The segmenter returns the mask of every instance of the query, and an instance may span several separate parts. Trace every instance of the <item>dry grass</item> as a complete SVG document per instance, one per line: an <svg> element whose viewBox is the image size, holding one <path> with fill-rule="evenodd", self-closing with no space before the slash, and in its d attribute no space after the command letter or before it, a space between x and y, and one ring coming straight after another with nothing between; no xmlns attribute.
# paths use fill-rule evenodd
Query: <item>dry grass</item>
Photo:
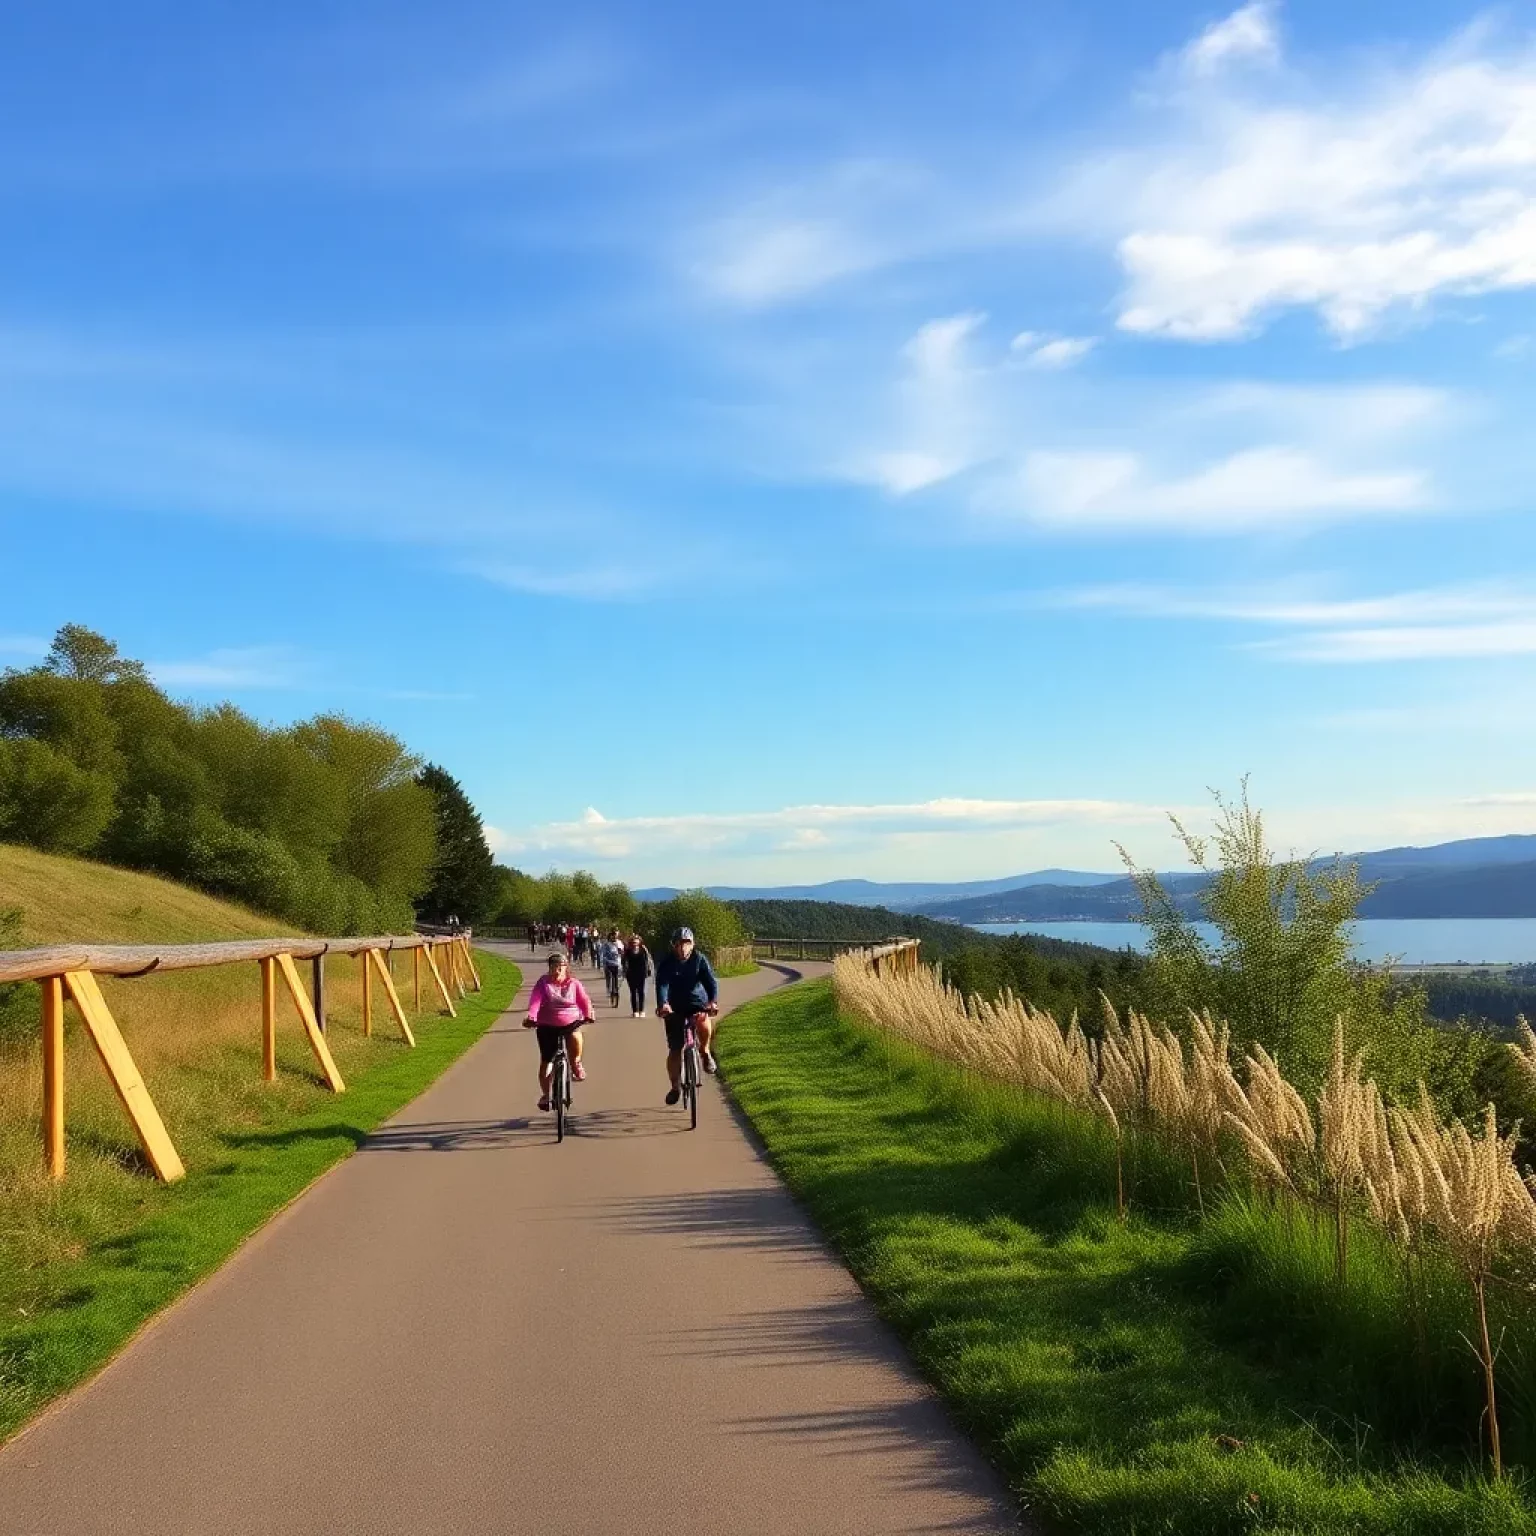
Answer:
<svg viewBox="0 0 1536 1536"><path fill-rule="evenodd" d="M1441 1117L1426 1091L1415 1106L1388 1106L1374 1081L1363 1076L1361 1057L1346 1058L1341 1025L1335 1037L1331 1066L1315 1103L1310 1105L1261 1046L1234 1065L1227 1028L1209 1017L1190 1017L1187 1038L1134 1013L1122 1020L1105 999L1102 1028L1091 1036L1073 1019L1066 1025L1007 992L995 1002L960 996L928 968L909 976L876 976L858 956L845 956L834 965L838 1002L873 1024L987 1075L1102 1116L1112 1128L1118 1148L1128 1133L1153 1136L1189 1157L1196 1205L1204 1212L1207 1183L1236 1160L1239 1177L1326 1214L1334 1229L1335 1275L1341 1286L1348 1275L1350 1223L1370 1219L1402 1247L1406 1265L1423 1245L1434 1244L1454 1258L1475 1298L1479 1337L1470 1341L1483 1369L1490 1457L1495 1477L1502 1475L1495 1378L1497 1344L1490 1339L1486 1302L1487 1284L1505 1269L1519 1275L1536 1253L1536 1199L1514 1159L1515 1136L1500 1136L1491 1104L1475 1128ZM1536 1072L1536 1034L1525 1028L1519 1050L1528 1067ZM1117 1181L1117 1205L1125 1217L1123 1163ZM1224 1146L1241 1150L1242 1160L1222 1159Z"/></svg>
<svg viewBox="0 0 1536 1536"><path fill-rule="evenodd" d="M276 1107L298 1112L320 1094L314 1060L285 994L279 995L278 1082L263 1083L260 1056L260 976L255 962L131 979L101 978L102 991L187 1167L213 1155L220 1135L263 1122ZM191 942L291 934L292 928L156 877L0 845L0 907L21 907L23 946L58 942ZM29 1029L0 1046L0 1258L42 1268L77 1240L72 1222L62 1219L58 1191L43 1167L39 1126L42 1077L38 1031ZM73 1008L67 1010L65 1085L68 1166L66 1206L90 1205L94 1190L108 1203L122 1196L123 1182L142 1178L137 1142ZM373 986L373 1037L361 1034L361 961L335 955L326 964L328 1044L348 1082L403 1048L379 986ZM410 957L402 953L393 966L406 1013L414 1014ZM435 1011L429 977L421 993L424 1010Z"/></svg>

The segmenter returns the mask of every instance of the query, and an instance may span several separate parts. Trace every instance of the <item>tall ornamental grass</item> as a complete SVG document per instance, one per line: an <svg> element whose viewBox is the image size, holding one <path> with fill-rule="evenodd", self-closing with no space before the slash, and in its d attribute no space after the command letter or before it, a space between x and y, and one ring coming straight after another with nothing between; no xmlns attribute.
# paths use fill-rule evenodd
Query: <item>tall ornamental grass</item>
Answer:
<svg viewBox="0 0 1536 1536"><path fill-rule="evenodd" d="M1238 1212L1255 1206L1280 1213L1283 1252L1268 1259L1269 1268L1317 1274L1317 1238L1326 1231L1329 1281L1340 1297L1362 1292L1351 1280L1352 1256L1362 1237L1372 1274L1387 1266L1389 1290L1406 1301L1406 1358L1418 1360L1426 1380L1442 1375L1446 1344L1440 1278L1453 1270L1464 1286L1462 1344L1479 1372L1480 1433L1494 1479L1503 1477L1505 1461L1499 1414L1498 1367L1507 1329L1523 1351L1536 1336L1531 1280L1536 1271L1536 1201L1515 1157L1515 1134L1501 1135L1491 1104L1472 1125L1440 1113L1426 1089L1412 1102L1392 1103L1346 1047L1344 1022L1338 1021L1322 1086L1309 1094L1294 1085L1262 1044L1237 1053L1227 1026L1207 1013L1191 1013L1184 1036L1131 1010L1121 1016L1105 998L1098 1028L1085 1029L1074 1016L1066 1025L1008 991L996 1000L962 996L929 968L905 975L876 975L861 956L848 954L835 961L834 983L839 1005L881 1029L970 1069L1102 1120L1114 1139L1117 1212L1125 1220L1133 1194L1126 1164L1177 1159L1187 1170L1188 1208L1228 1237L1242 1224ZM1536 1035L1526 1028L1518 1052L1528 1071L1536 1077Z"/></svg>

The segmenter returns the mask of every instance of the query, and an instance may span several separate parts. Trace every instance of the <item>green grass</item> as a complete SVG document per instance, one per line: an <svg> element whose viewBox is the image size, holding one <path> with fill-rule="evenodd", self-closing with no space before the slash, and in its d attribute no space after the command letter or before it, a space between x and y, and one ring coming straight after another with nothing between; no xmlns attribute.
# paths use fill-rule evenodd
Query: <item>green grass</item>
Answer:
<svg viewBox="0 0 1536 1536"><path fill-rule="evenodd" d="M738 964L718 968L716 974L721 979L726 979L742 977L756 973L761 968L754 960Z"/></svg>
<svg viewBox="0 0 1536 1536"><path fill-rule="evenodd" d="M484 990L458 1004L458 1017L419 1019L415 1051L376 1037L363 1069L348 1071L348 1092L334 1097L317 1084L296 1042L286 1044L279 1083L263 1086L250 1072L249 1050L225 1049L188 1068L177 1087L204 1112L186 1119L177 1141L189 1170L186 1180L167 1188L141 1173L132 1157L81 1156L73 1147L70 1177L49 1189L44 1201L8 1198L0 1207L0 1440L9 1435L44 1404L97 1369L152 1315L225 1260L244 1239L327 1169L351 1153L379 1123L416 1096L483 1034L510 1001L521 979L515 964L482 951L476 955ZM232 1112L221 1123L206 1112L208 1104Z"/></svg>
<svg viewBox="0 0 1536 1536"><path fill-rule="evenodd" d="M1441 1536L1536 1532L1532 1507L1519 1481L1493 1488L1477 1472L1475 1363L1466 1354L1434 1388L1449 1394L1432 1436L1416 1432L1412 1404L1393 1408L1411 1348L1390 1265L1362 1239L1355 1280L1343 1294L1327 1282L1326 1241L1280 1241L1281 1213L1233 1203L1199 1226L1187 1217L1178 1168L1144 1157L1133 1192L1142 1212L1122 1226L1114 1216L1112 1154L1099 1123L961 1073L837 1016L828 982L786 988L734 1014L717 1047L732 1092L762 1135L771 1157L969 1431L999 1466L1032 1516L1050 1530L1135 1536L1224 1536L1228 1533ZM1460 1295L1447 1288L1429 1314L1436 1331L1464 1326Z"/></svg>

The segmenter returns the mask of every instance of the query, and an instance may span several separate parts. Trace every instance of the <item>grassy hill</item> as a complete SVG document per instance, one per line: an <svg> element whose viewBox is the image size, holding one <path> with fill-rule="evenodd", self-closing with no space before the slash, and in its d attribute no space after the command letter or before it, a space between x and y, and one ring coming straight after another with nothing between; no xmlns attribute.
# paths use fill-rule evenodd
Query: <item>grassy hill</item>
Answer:
<svg viewBox="0 0 1536 1536"><path fill-rule="evenodd" d="M376 995L375 1034L362 1037L358 962L337 956L327 964L327 1041L349 1088L340 1098L326 1091L286 998L279 1013L277 1082L265 1083L260 1069L260 973L254 963L102 981L102 989L189 1173L181 1184L159 1187L144 1173L136 1140L88 1040L70 1011L66 1039L67 1178L57 1186L46 1175L40 1145L41 1074L37 986L0 987L0 1440L45 1401L105 1359L146 1317L224 1257L275 1209L358 1143L380 1120L416 1095L488 1027L516 990L518 970L495 956L479 958L486 991L460 1005L458 1019L439 1018L428 992L414 1023L419 1048L406 1049ZM191 942L291 934L293 927L154 877L0 844L0 948L67 942ZM409 969L396 961L403 1003L412 1012ZM153 1264L135 1259L139 1251L154 1251Z"/></svg>
<svg viewBox="0 0 1536 1536"><path fill-rule="evenodd" d="M29 947L68 942L198 942L292 934L292 927L158 877L0 843L0 910L20 909L20 921L3 947Z"/></svg>

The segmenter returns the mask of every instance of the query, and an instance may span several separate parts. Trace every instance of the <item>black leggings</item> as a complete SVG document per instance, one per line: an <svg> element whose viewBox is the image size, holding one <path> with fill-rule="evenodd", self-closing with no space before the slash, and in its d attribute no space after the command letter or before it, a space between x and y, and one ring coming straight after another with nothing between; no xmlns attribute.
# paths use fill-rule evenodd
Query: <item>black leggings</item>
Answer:
<svg viewBox="0 0 1536 1536"><path fill-rule="evenodd" d="M645 1006L646 982L644 976L637 979L629 978L628 983L632 1011L639 1013L644 1012Z"/></svg>

